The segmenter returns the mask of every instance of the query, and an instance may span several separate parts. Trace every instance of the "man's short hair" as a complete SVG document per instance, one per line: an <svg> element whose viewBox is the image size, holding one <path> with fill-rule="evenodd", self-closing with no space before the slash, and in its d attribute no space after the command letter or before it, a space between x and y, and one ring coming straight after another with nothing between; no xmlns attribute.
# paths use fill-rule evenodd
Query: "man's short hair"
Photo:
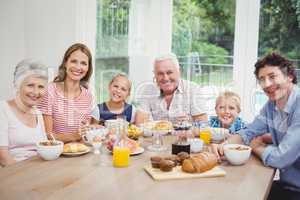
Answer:
<svg viewBox="0 0 300 200"><path fill-rule="evenodd" d="M179 69L180 67L177 57L174 53L167 53L169 54L164 54L159 56L154 59L154 66L155 68L155 64L158 62L167 60L171 60L175 67Z"/></svg>
<svg viewBox="0 0 300 200"><path fill-rule="evenodd" d="M258 76L259 70L267 65L270 66L278 67L281 71L281 72L287 76L292 76L293 78L292 82L293 84L297 84L297 77L296 73L295 68L292 61L291 61L277 53L273 52L258 60L255 64L255 69L254 73L257 79L259 78Z"/></svg>

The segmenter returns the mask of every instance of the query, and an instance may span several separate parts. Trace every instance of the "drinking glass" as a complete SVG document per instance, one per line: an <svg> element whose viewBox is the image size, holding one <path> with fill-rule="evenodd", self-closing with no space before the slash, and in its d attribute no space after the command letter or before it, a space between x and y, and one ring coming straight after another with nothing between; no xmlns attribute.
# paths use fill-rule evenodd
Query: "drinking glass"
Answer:
<svg viewBox="0 0 300 200"><path fill-rule="evenodd" d="M152 143L149 147L148 145L148 150L151 151L159 152L162 151L166 151L167 149L167 147L163 145L163 140L162 135L166 133L164 131L156 130L152 130L152 135L153 133L152 139Z"/></svg>

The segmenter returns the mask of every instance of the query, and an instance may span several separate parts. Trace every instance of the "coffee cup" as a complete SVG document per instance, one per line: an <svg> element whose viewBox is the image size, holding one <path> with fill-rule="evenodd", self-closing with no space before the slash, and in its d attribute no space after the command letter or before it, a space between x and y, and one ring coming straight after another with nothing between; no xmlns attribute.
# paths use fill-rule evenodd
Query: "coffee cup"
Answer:
<svg viewBox="0 0 300 200"><path fill-rule="evenodd" d="M94 129L87 131L85 135L82 136L82 140L83 139L85 143L92 144L93 140L96 136L103 137L108 133L108 129L106 128L101 128L99 129Z"/></svg>

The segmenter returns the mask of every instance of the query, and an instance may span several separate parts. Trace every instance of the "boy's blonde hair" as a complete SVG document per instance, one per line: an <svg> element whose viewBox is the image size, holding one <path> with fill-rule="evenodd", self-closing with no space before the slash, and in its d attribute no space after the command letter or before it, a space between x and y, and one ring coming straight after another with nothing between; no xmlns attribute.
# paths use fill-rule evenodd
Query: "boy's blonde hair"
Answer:
<svg viewBox="0 0 300 200"><path fill-rule="evenodd" d="M110 86L117 78L121 77L125 78L128 82L129 86L128 90L129 92L129 96L131 92L131 86L132 84L130 80L129 80L127 75L123 73L119 73L115 75L111 80L109 84Z"/></svg>
<svg viewBox="0 0 300 200"><path fill-rule="evenodd" d="M218 104L219 104L222 99L228 99L230 98L234 100L238 109L239 114L241 111L241 100L238 94L235 93L230 91L226 91L222 93L217 97L216 101L216 105L215 108L216 108Z"/></svg>

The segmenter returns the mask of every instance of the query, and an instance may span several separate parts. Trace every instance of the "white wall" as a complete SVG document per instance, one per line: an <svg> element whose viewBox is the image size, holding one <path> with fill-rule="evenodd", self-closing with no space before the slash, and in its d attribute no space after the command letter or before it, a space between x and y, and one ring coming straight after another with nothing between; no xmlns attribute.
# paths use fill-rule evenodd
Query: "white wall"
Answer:
<svg viewBox="0 0 300 200"><path fill-rule="evenodd" d="M13 69L17 62L24 58L34 58L40 60L50 67L57 67L60 63L66 49L72 44L76 42L83 42L91 49L93 56L95 51L96 25L96 0L91 0L87 1L83 0L26 0L26 4L23 0L0 0L0 25L1 29L0 34L0 60L4 61L1 67L4 71L0 75L1 82L0 89L0 99L5 99L11 94L12 78Z"/></svg>
<svg viewBox="0 0 300 200"><path fill-rule="evenodd" d="M1 68L0 78L1 82L0 87L0 99L4 99L11 95L12 87L13 71L15 66L19 60L23 59L25 54L24 50L25 46L24 41L24 0L0 0L0 57L1 63L0 70Z"/></svg>

